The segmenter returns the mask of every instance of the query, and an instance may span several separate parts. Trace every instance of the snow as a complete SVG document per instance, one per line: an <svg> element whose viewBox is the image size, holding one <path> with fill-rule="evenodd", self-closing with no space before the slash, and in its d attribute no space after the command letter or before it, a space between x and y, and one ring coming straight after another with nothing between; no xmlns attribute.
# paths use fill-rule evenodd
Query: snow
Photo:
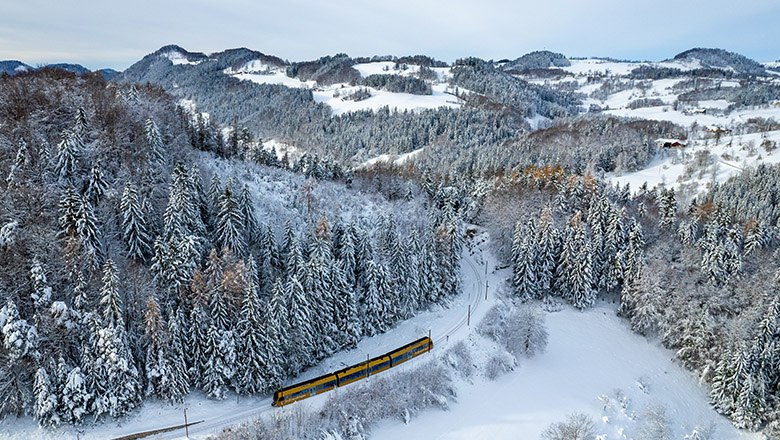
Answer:
<svg viewBox="0 0 780 440"><path fill-rule="evenodd" d="M200 63L200 61L191 61L186 58L183 54L177 51L170 51L160 55L171 61L172 64L177 65L184 65L182 64L191 65L195 65Z"/></svg>
<svg viewBox="0 0 780 440"><path fill-rule="evenodd" d="M697 384L696 378L672 360L673 353L632 332L625 322L616 317L614 305L603 304L583 312L567 308L560 312L545 315L550 334L547 352L535 358L522 361L517 369L493 382L478 378L473 385L464 384L459 388L458 403L451 405L448 412L427 412L406 426L398 421L387 421L375 430L372 440L387 440L399 438L418 439L460 440L538 438L541 432L552 423L564 420L566 415L575 412L584 412L599 421L596 425L597 433L605 438L631 438L636 435L639 422L643 413L652 406L663 405L671 422L672 438L681 438L697 427L715 426L718 439L759 439L759 435L740 432L710 407L706 390Z"/></svg>
<svg viewBox="0 0 780 440"><path fill-rule="evenodd" d="M357 169L361 169L370 167L378 163L391 163L395 165L402 165L408 161L413 159L422 152L425 148L420 148L408 153L406 153L399 155L383 154L370 159L354 168Z"/></svg>
<svg viewBox="0 0 780 440"><path fill-rule="evenodd" d="M718 439L759 439L757 435L743 433L735 429L709 406L706 389L699 385L694 377L673 361L673 354L631 331L625 322L615 316L615 305L600 303L597 307L581 312L569 309L545 315L550 336L547 351L533 359L523 360L516 370L493 381L477 378L471 383L458 380L458 397L447 412L431 411L421 414L406 425L396 420L383 421L372 433L372 439L382 440L395 438L457 440L536 438L543 429L574 411L584 411L598 421L598 432L609 438L630 438L637 430L637 416L653 405L663 404L672 423L673 438L680 438L698 426L715 425ZM488 238L481 232L465 249L462 267L463 292L445 307L438 307L398 324L384 334L362 340L355 349L336 354L287 383L315 377L390 350L431 332L435 345L434 353L441 353L458 341L465 340L478 352L492 350L472 330L496 300L496 290L510 274L510 269L496 270L496 260L487 250ZM270 396L236 399L234 395L222 402L212 401L197 392L188 396L183 405L170 405L151 401L125 419L78 427L63 427L52 431L39 428L30 417L0 421L0 437L10 439L71 438L96 439L121 436L183 423L185 407L189 421L205 421L189 428L190 438L204 438L234 424L282 410L271 407ZM326 402L330 392L296 404L315 409ZM180 430L149 437L155 439L182 439L185 432ZM415 360L381 374L387 375L420 365ZM470 321L466 313L470 305Z"/></svg>
<svg viewBox="0 0 780 440"><path fill-rule="evenodd" d="M461 99L451 94L448 86L444 84L434 84L432 88L432 95L418 95L406 93L394 93L367 87L342 85L322 89L318 89L313 92L315 101L324 103L331 107L334 115L340 115L345 113L366 110L377 111L385 106L394 111L417 111L427 109L433 109L441 107L459 108L464 104ZM353 93L359 89L368 89L372 97L359 101L345 100L344 96Z"/></svg>
<svg viewBox="0 0 780 440"><path fill-rule="evenodd" d="M313 87L315 83L313 81L303 82L295 78L288 77L285 72L278 70L273 70L268 73L239 73L232 75L241 80L246 80L260 84L274 84L283 85L292 88L309 88Z"/></svg>
<svg viewBox="0 0 780 440"><path fill-rule="evenodd" d="M292 162L297 161L302 155L304 153L294 146L290 144L280 141L276 139L271 139L262 143L264 150L270 151L275 149L277 159L282 160L286 153Z"/></svg>
<svg viewBox="0 0 780 440"><path fill-rule="evenodd" d="M19 72L24 72L28 71L28 67L24 65L18 65L14 70L14 71Z"/></svg>
<svg viewBox="0 0 780 440"><path fill-rule="evenodd" d="M364 78L374 74L392 74L404 76L413 76L421 69L418 65L406 64L407 68L405 69L395 69L396 63L392 61L388 61L384 62L359 63L353 66Z"/></svg>
<svg viewBox="0 0 780 440"><path fill-rule="evenodd" d="M696 141L679 150L661 150L655 159L645 168L639 171L622 175L611 174L607 176L608 180L624 185L628 184L635 193L645 181L649 188L662 184L669 188L680 189L683 185L687 187L692 197L705 190L710 181L722 182L739 173L747 167L753 167L761 163L775 164L780 162L780 153L773 151L769 152L760 147L764 139L780 143L780 131L757 133L736 136L723 135L719 143L715 144L714 139ZM713 159L713 164L703 167L696 167L691 164L698 152L704 152ZM755 152L751 154L751 145Z"/></svg>
<svg viewBox="0 0 780 440"><path fill-rule="evenodd" d="M226 69L225 73L240 79L260 84L278 84L293 88L304 88L311 89L315 101L325 104L332 108L333 116L351 112L367 110L376 111L386 106L393 111L416 111L443 107L460 108L464 102L459 98L453 95L453 90L445 83L432 84L432 95L417 95L406 93L395 93L368 87L339 84L328 86L318 86L315 81L309 81L303 82L296 78L289 78L283 69L270 67L258 61L252 61L236 70ZM420 66L408 65L407 70L393 70L394 62L374 62L358 64L354 66L364 77L376 73L411 75L418 71ZM361 89L367 89L372 94L369 98L359 101L350 100L345 97ZM442 79L447 76L450 68L433 69ZM384 71L384 67L388 67L389 71Z"/></svg>
<svg viewBox="0 0 780 440"><path fill-rule="evenodd" d="M570 60L571 64L570 66L561 67L561 69L572 73L576 75L601 74L605 74L608 72L613 75L627 75L634 69L648 63L619 62L600 59L591 58L589 59L574 59Z"/></svg>

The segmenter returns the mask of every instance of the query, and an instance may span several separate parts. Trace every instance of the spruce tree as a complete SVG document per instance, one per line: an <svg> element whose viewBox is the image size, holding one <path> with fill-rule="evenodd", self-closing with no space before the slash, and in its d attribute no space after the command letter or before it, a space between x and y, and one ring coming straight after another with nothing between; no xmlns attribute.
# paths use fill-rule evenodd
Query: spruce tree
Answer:
<svg viewBox="0 0 780 440"><path fill-rule="evenodd" d="M124 189L120 204L120 208L122 219L122 238L127 248L127 256L139 262L144 262L146 258L151 252L151 238L148 232L147 224L138 195L136 188L132 183L128 182Z"/></svg>
<svg viewBox="0 0 780 440"><path fill-rule="evenodd" d="M277 347L272 347L264 340L267 335L266 322L261 317L261 305L256 284L250 277L245 284L243 301L237 328L236 379L235 381L238 393L253 394L266 390L263 385L265 379L262 375L268 361L267 349L273 350ZM252 273L254 263L250 260L249 272ZM278 350L270 355L278 356Z"/></svg>
<svg viewBox="0 0 780 440"><path fill-rule="evenodd" d="M146 141L149 148L149 156L150 162L160 165L164 165L165 161L165 150L162 136L156 124L152 118L148 118L145 122L144 127L145 129Z"/></svg>
<svg viewBox="0 0 780 440"><path fill-rule="evenodd" d="M311 305L302 285L294 273L289 278L287 283L289 319L288 344L288 357L291 371L298 372L312 363L312 356L315 346L315 335L311 323L312 319L311 314Z"/></svg>
<svg viewBox="0 0 780 440"><path fill-rule="evenodd" d="M35 397L33 415L40 425L44 427L49 427L58 425L60 421L58 413L58 403L57 390L52 385L47 371L45 367L40 367L36 372L34 381L33 392Z"/></svg>
<svg viewBox="0 0 780 440"><path fill-rule="evenodd" d="M226 186L220 197L216 214L215 241L220 248L228 248L236 255L243 255L246 249L245 230L245 220L237 201L229 187Z"/></svg>
<svg viewBox="0 0 780 440"><path fill-rule="evenodd" d="M84 375L79 367L74 367L68 372L63 386L60 409L61 413L61 418L65 423L80 424L90 411L89 407L89 403L91 396L87 390Z"/></svg>
<svg viewBox="0 0 780 440"><path fill-rule="evenodd" d="M367 275L367 285L364 299L363 322L363 328L366 335L372 336L386 331L389 326L392 322L388 318L387 310L389 307L388 300L390 296L390 287L387 280L386 272L382 266L373 261L369 261Z"/></svg>

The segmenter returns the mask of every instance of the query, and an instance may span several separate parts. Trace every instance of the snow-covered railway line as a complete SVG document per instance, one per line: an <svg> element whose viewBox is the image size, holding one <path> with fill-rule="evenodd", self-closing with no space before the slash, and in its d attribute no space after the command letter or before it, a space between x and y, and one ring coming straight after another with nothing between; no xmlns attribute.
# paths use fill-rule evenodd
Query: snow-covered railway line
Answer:
<svg viewBox="0 0 780 440"><path fill-rule="evenodd" d="M456 322L438 329L432 329L432 337L435 346L446 346L450 337L455 335L465 327L469 326L472 317L479 307L485 294L486 285L481 273L480 268L471 255L464 255L462 262L462 270L468 269L474 276L469 281L462 295L468 295L468 300L464 309ZM193 426L189 430L190 437L198 437L215 433L221 430L255 418L266 412L276 410L271 405L272 400L270 397L261 401L255 406L234 413L227 417L215 417ZM171 440L185 438L184 429L173 432L160 433L147 438L158 440ZM410 363L401 366L400 370L414 364ZM392 369L382 374L391 373ZM322 396L316 396L311 399L316 399Z"/></svg>
<svg viewBox="0 0 780 440"><path fill-rule="evenodd" d="M448 338L465 326L469 326L471 317L477 309L481 302L482 297L485 295L484 288L486 287L476 263L470 255L465 255L463 260L471 271L474 273L474 281L473 292L470 293L470 302L469 300L470 309L465 310L463 315L460 320L449 328L444 330L439 333L432 336L435 348L437 344L448 341Z"/></svg>

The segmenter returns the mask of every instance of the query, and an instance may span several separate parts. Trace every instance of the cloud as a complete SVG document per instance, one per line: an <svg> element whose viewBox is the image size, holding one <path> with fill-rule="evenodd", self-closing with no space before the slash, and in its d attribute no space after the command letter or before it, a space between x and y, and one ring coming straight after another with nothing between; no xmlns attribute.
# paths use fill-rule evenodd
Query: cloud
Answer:
<svg viewBox="0 0 780 440"><path fill-rule="evenodd" d="M638 59L663 59L695 46L722 47L761 60L780 58L775 42L780 41L780 7L775 0L729 1L654 1L594 0L586 2L573 0L517 1L491 0L476 1L454 0L447 2L416 0L396 0L388 2L369 2L354 0L333 0L329 2L294 0L280 2L248 0L194 0L114 2L26 0L6 3L0 22L0 59L18 59L32 64L51 62L78 62L92 68L108 66L122 69L163 45L174 42L190 50L208 52L243 46L297 61L339 52L357 55L424 53L445 60L471 55L487 58L517 57L531 50L550 49L572 56L607 56Z"/></svg>

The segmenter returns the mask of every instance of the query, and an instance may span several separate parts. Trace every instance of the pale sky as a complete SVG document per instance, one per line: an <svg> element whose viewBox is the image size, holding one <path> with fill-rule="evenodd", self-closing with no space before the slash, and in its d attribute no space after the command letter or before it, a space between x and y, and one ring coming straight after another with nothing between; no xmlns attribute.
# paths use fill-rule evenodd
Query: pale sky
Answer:
<svg viewBox="0 0 780 440"><path fill-rule="evenodd" d="M164 45L177 44L191 51L210 53L237 47L246 47L293 61L307 60L342 51L352 56L425 54L448 62L467 55L488 59L515 58L534 50L548 49L570 56L602 56L640 60L662 60L693 47L717 47L743 54L758 61L780 60L780 0L542 0L530 1L492 0L392 0L388 1L356 0L128 0L120 3L109 0L0 0L0 60L16 59L31 65L60 62L80 63L91 69L109 67L121 70Z"/></svg>

